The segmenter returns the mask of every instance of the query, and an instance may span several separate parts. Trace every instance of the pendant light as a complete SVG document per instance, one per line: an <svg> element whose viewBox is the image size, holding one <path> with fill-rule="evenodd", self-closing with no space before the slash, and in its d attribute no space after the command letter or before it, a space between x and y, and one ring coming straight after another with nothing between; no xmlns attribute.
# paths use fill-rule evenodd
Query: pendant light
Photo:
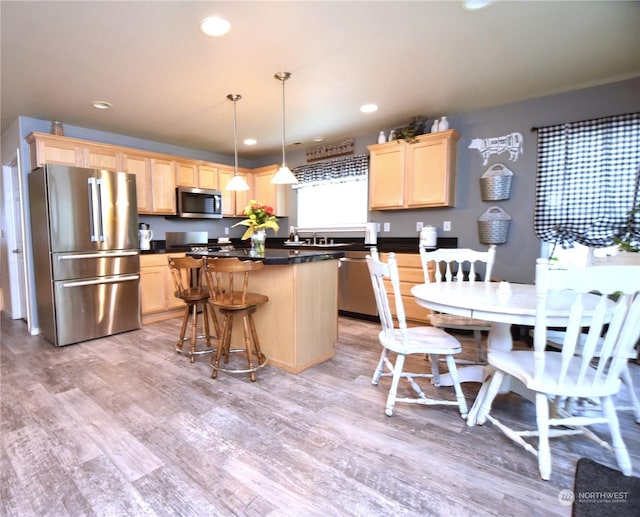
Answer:
<svg viewBox="0 0 640 517"><path fill-rule="evenodd" d="M230 182L226 185L226 190L233 191L245 191L250 189L244 178L238 175L238 162L236 120L236 102L242 98L240 94L230 94L226 97L233 102L234 108L234 113L233 117L234 125L234 152L235 162L234 175Z"/></svg>
<svg viewBox="0 0 640 517"><path fill-rule="evenodd" d="M282 164L272 179L270 183L279 184L293 184L298 182L296 178L286 164L285 153L285 81L290 78L291 73L287 72L278 72L273 76L277 79L282 82Z"/></svg>

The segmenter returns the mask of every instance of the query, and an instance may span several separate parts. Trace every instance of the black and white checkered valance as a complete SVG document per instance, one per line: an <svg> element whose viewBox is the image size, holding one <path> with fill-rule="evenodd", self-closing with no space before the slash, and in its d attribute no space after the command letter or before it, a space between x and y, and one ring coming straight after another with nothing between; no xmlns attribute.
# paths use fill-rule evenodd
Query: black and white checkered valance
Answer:
<svg viewBox="0 0 640 517"><path fill-rule="evenodd" d="M591 247L599 248L614 245L613 239L628 222L628 213L638 202L637 193L640 170L640 113L636 113L538 128L538 168L534 225L535 234L543 241L560 244L564 247L572 247L574 242Z"/></svg>
<svg viewBox="0 0 640 517"><path fill-rule="evenodd" d="M368 174L368 156L365 154L331 160L301 166L294 168L292 172L298 180L297 184L292 185L293 188L301 188L316 185L322 183L337 183L349 181L363 181L367 180Z"/></svg>

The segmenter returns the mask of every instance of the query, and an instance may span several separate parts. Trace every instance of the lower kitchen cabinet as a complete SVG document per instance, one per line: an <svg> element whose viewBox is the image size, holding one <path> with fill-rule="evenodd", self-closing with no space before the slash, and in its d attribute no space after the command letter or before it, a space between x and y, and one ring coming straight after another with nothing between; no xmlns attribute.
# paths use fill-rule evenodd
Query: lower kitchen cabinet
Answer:
<svg viewBox="0 0 640 517"><path fill-rule="evenodd" d="M424 276L419 253L395 253L400 280L400 288L405 311L406 319L412 322L424 324L429 324L428 317L431 311L418 305L410 291L413 286L424 283ZM394 295L390 295L392 315L396 316L395 303ZM386 263L388 259L388 253L381 253L381 260ZM387 289L390 294L392 290L390 282L387 282ZM432 265L429 269L433 269Z"/></svg>
<svg viewBox="0 0 640 517"><path fill-rule="evenodd" d="M185 306L183 301L174 296L174 285L168 265L168 257L184 257L186 253L175 253L173 254L152 254L140 256L141 314L143 324L175 317L181 315Z"/></svg>

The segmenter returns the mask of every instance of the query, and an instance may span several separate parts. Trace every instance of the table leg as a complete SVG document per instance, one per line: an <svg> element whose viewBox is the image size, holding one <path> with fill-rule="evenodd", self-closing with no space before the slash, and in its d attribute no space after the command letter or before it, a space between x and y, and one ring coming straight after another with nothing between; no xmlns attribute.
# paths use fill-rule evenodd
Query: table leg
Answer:
<svg viewBox="0 0 640 517"><path fill-rule="evenodd" d="M499 323L493 322L488 336L488 351L511 351L513 344L511 333L511 324L507 323Z"/></svg>
<svg viewBox="0 0 640 517"><path fill-rule="evenodd" d="M488 338L488 350L508 351L511 350L513 345L511 333L511 324L505 323L492 323ZM482 365L475 365L458 368L458 375L461 382L483 382L485 378ZM450 374L440 374L440 386L453 386ZM499 392L503 393L509 391L504 385Z"/></svg>

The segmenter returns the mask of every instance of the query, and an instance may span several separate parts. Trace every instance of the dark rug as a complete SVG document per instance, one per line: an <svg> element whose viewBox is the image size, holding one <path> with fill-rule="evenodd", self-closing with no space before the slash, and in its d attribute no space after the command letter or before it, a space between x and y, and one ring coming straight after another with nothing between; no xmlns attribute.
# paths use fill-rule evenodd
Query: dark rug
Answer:
<svg viewBox="0 0 640 517"><path fill-rule="evenodd" d="M640 477L626 477L619 471L582 457L577 463L574 487L574 498L572 512L572 517L599 517L611 515L622 517L631 516L635 517L640 516Z"/></svg>

